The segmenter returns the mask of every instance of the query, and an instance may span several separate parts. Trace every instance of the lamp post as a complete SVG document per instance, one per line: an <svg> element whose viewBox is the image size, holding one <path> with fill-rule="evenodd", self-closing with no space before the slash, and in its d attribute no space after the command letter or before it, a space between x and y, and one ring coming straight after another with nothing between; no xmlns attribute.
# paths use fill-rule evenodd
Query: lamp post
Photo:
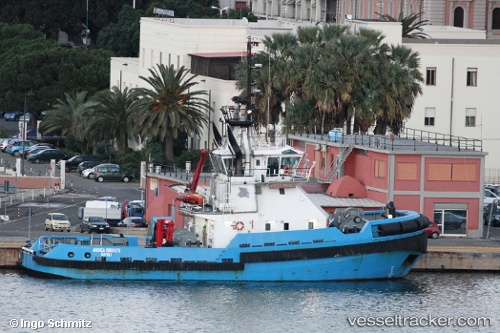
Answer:
<svg viewBox="0 0 500 333"><path fill-rule="evenodd" d="M212 9L216 9L219 10L220 14L221 17L223 12L224 11L229 9L229 7L227 6L223 8L220 8L216 6L211 6Z"/></svg>
<svg viewBox="0 0 500 333"><path fill-rule="evenodd" d="M33 92L30 90L26 89L25 91L24 100L24 113L21 119L22 119L21 133L22 135L22 145L21 166L21 176L24 176L24 160L26 139L27 125L26 117L27 111L27 97L29 96L33 96Z"/></svg>
<svg viewBox="0 0 500 333"><path fill-rule="evenodd" d="M88 4L88 0L86 0L86 16L85 33L85 47L88 48L88 35L89 31L88 26L88 19L89 15Z"/></svg>
<svg viewBox="0 0 500 333"><path fill-rule="evenodd" d="M209 89L208 94L208 110L207 108L208 116L208 127L207 125L208 133L208 138L207 149L210 150L211 148L211 110L211 103L212 105L211 98L211 89ZM201 82L206 83L206 80L202 78Z"/></svg>

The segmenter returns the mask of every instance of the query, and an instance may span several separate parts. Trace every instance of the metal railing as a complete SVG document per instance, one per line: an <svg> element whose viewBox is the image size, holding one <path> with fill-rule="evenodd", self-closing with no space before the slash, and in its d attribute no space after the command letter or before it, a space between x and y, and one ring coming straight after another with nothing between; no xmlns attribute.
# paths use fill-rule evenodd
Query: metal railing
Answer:
<svg viewBox="0 0 500 333"><path fill-rule="evenodd" d="M348 144L353 140L354 145L358 145L387 150L406 149L410 149L415 151L423 149L429 150L429 148L433 149L437 151L441 150L445 147L454 147L459 151L464 150L483 151L483 147L482 140L471 138L421 130L406 128L397 136L393 135L381 135L357 133L353 134L346 134L345 130L342 131L341 139L335 142L345 145ZM324 134L307 134L302 133L293 135L297 136L322 141L329 141L328 133Z"/></svg>

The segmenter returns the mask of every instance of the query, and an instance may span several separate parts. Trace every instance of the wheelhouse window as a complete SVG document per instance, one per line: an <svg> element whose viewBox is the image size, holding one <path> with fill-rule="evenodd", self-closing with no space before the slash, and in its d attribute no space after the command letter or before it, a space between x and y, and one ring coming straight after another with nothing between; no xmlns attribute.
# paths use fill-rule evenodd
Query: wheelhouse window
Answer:
<svg viewBox="0 0 500 333"><path fill-rule="evenodd" d="M433 86L437 85L436 84L436 68L434 67L428 67L426 71L426 85Z"/></svg>
<svg viewBox="0 0 500 333"><path fill-rule="evenodd" d="M425 112L424 125L427 126L434 126L435 124L435 108L425 108Z"/></svg>
<svg viewBox="0 0 500 333"><path fill-rule="evenodd" d="M468 68L467 71L467 86L477 86L477 68Z"/></svg>
<svg viewBox="0 0 500 333"><path fill-rule="evenodd" d="M476 117L476 109L472 108L468 108L466 109L465 126L468 127L475 127L476 125L476 121L475 123Z"/></svg>

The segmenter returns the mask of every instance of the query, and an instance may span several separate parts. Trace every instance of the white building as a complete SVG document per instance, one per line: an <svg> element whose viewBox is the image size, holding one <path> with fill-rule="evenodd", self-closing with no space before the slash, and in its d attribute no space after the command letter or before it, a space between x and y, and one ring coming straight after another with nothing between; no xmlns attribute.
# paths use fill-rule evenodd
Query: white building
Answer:
<svg viewBox="0 0 500 333"><path fill-rule="evenodd" d="M150 77L149 69L154 68L157 64L172 65L177 69L183 66L189 69L198 76L199 85L196 85L197 90L205 90L209 93L207 97L214 111L212 114L207 111L207 119L214 122L221 129L219 119L221 119L220 107L231 104L231 97L241 94L235 87L233 64L241 62L241 57L246 57L247 37L249 36L258 41L263 37L275 33L293 32L300 23L287 23L274 20L249 23L245 20L209 19L161 19L145 17L141 19L140 44L140 51L139 58L111 58L111 65L110 86L134 88L145 86L146 82L139 77ZM189 142L189 147L200 149L208 148L211 138L207 127L202 137L193 137ZM253 51L257 52L262 49L262 44L258 47L254 47Z"/></svg>

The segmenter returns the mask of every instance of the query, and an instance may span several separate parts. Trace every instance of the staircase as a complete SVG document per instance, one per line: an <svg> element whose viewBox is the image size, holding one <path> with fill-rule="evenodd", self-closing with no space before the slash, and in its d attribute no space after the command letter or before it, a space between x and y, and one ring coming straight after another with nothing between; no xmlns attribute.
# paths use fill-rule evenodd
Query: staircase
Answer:
<svg viewBox="0 0 500 333"><path fill-rule="evenodd" d="M342 167L350 153L351 153L354 147L355 141L352 135L349 140L344 147L341 147L340 152L337 158L333 160L326 174L329 175L325 182L331 183L334 179L338 179L341 174Z"/></svg>

